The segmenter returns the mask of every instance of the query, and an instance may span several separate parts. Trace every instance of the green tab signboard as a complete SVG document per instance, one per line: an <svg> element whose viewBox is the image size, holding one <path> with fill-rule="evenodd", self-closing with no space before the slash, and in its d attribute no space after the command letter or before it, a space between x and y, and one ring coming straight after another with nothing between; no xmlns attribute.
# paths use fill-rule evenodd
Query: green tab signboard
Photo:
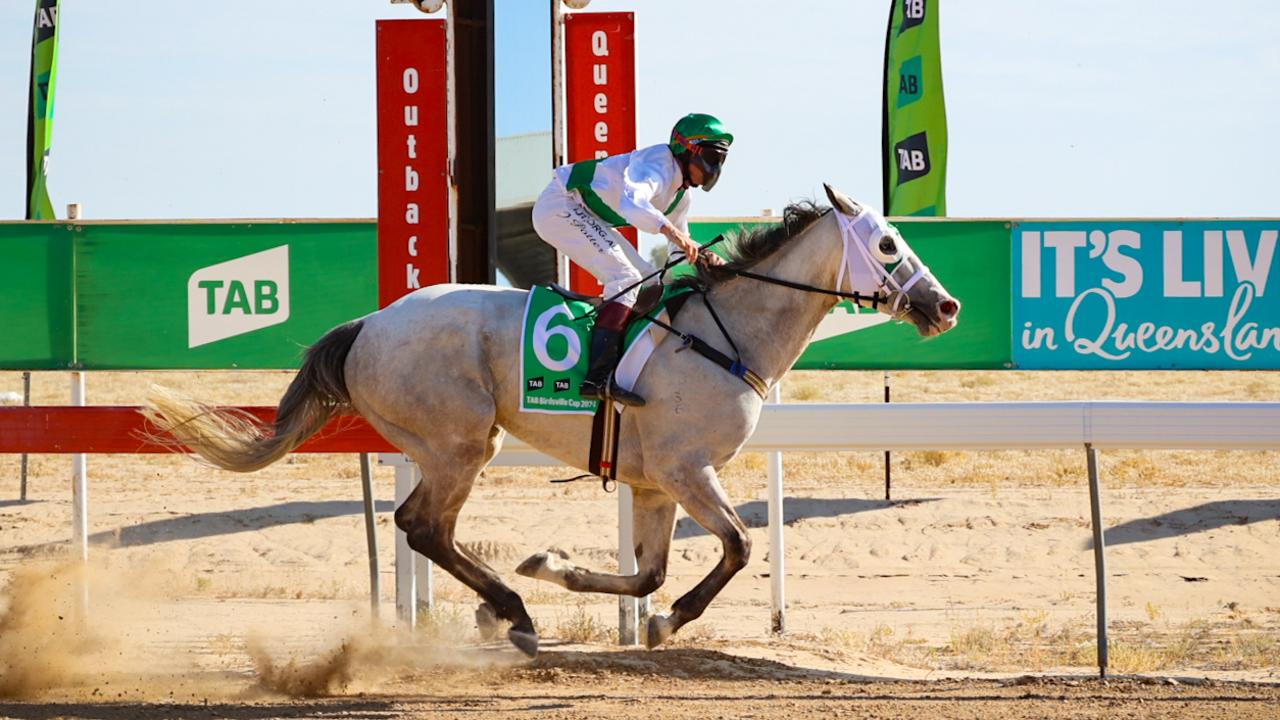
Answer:
<svg viewBox="0 0 1280 720"><path fill-rule="evenodd" d="M886 40L884 75L882 147L885 214L897 216L946 216L945 189L947 134L939 43L938 0L893 0Z"/></svg>
<svg viewBox="0 0 1280 720"><path fill-rule="evenodd" d="M73 362L72 307L73 288L71 274L72 234L65 225L54 223L14 223L0 223L0 252L5 260L0 265L0 325L5 340L0 344L0 368L19 370L67 369Z"/></svg>
<svg viewBox="0 0 1280 720"><path fill-rule="evenodd" d="M373 223L321 223L253 222L175 226L166 224L77 225L76 260L78 360L85 368L291 368L299 365L303 350L333 326L376 309L376 252Z"/></svg>
<svg viewBox="0 0 1280 720"><path fill-rule="evenodd" d="M822 321L796 367L800 369L905 369L1280 368L1280 311L1273 281L1280 273L1280 220L1092 220L1029 221L918 219L894 222L912 248L963 306L955 330L924 340L913 326L841 303ZM252 222L128 223L0 222L0 323L7 331L0 349L0 370L297 368L305 348L334 326L376 310L376 243L374 222ZM525 378L541 378L547 408L574 394L577 386L560 365L571 355L566 310L543 316L552 306L539 304L530 317L542 344L525 346L526 355L542 350L551 364ZM735 219L690 223L693 238L702 244L741 224ZM576 339L576 367L587 344L585 323Z"/></svg>

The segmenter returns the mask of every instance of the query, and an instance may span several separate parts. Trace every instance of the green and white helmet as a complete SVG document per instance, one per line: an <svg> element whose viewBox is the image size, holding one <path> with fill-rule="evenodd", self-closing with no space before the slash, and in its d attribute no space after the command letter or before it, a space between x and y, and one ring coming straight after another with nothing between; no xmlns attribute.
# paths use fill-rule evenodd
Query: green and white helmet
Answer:
<svg viewBox="0 0 1280 720"><path fill-rule="evenodd" d="M696 163L703 174L704 180L701 185L704 191L709 191L717 182L730 145L733 141L733 135L726 131L720 120L710 114L692 113L685 116L678 121L672 131L669 145L672 152L680 162L688 180L688 167L690 163Z"/></svg>

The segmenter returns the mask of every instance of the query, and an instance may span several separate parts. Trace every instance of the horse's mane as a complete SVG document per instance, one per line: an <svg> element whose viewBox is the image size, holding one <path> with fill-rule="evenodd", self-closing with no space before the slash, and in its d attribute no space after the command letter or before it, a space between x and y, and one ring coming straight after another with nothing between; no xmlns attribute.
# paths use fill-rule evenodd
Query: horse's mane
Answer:
<svg viewBox="0 0 1280 720"><path fill-rule="evenodd" d="M827 213L831 209L807 200L788 205L783 212L781 222L765 224L754 228L740 228L723 241L727 244L726 263L722 266L710 266L699 263L696 276L688 276L677 281L676 285L698 285L709 287L734 277L733 270L748 269L776 252Z"/></svg>

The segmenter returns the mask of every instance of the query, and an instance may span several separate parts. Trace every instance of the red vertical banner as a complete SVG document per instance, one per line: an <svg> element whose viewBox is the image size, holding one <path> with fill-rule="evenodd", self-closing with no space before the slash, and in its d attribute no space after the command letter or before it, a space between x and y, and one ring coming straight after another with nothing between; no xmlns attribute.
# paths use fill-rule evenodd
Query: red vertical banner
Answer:
<svg viewBox="0 0 1280 720"><path fill-rule="evenodd" d="M377 111L379 308L420 287L450 281L449 255L446 28L445 20L382 20L376 22L376 75Z"/></svg>
<svg viewBox="0 0 1280 720"><path fill-rule="evenodd" d="M573 13L564 15L565 37L565 84L567 140L567 158L569 162L600 158L632 151L636 148L634 14L629 12ZM601 287L591 275L576 265L570 265L570 285L574 291L599 294ZM638 246L635 228L624 228L623 232L634 246Z"/></svg>

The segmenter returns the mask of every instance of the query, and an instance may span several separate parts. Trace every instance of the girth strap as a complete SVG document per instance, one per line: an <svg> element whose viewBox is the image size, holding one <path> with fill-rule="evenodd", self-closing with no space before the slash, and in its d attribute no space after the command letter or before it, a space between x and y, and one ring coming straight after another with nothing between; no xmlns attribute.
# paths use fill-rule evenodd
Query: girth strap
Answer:
<svg viewBox="0 0 1280 720"><path fill-rule="evenodd" d="M682 345L676 352L686 349L690 349L721 367L734 376L742 380L756 392L762 399L766 398L768 390L767 383L756 373L737 360L731 358L696 336L684 333L650 314L646 318L681 339ZM724 333L724 329L717 316L716 321ZM707 298L703 295L704 303Z"/></svg>

